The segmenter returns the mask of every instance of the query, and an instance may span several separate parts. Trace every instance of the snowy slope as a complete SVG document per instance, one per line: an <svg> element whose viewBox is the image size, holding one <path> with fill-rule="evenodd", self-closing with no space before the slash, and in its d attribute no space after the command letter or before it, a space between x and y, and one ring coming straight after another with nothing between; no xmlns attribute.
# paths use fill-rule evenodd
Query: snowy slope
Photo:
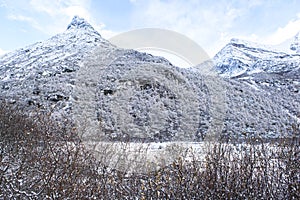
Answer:
<svg viewBox="0 0 300 200"><path fill-rule="evenodd" d="M166 59L135 51L117 48L101 37L87 21L75 16L66 31L49 39L9 53L0 58L0 100L16 105L20 105L29 110L38 110L51 113L55 118L68 117L73 119L79 124L88 123L90 133L97 129L107 138L117 139L128 135L136 139L164 140L195 139L203 136L209 125L209 114L207 104L209 98L202 82L201 76L197 73L172 66ZM185 135L184 131L191 129L191 135ZM172 120L171 125L167 120ZM190 99L193 103L187 103Z"/></svg>
<svg viewBox="0 0 300 200"><path fill-rule="evenodd" d="M215 66L220 75L226 77L235 77L239 76L243 74L250 74L262 72L275 73L282 72L286 72L294 69L300 66L300 55L298 54L292 55L272 49L271 47L261 45L242 40L232 39L229 44L226 45L214 58Z"/></svg>
<svg viewBox="0 0 300 200"><path fill-rule="evenodd" d="M271 47L266 46L241 40L233 39L214 57L215 64L215 68L220 75L228 80L229 84L227 88L228 105L230 108L228 111L228 119L226 122L226 129L235 132L239 130L243 130L247 133L256 133L260 132L275 136L279 134L283 134L287 133L291 130L295 130L300 132L300 84L300 54L290 54L276 50ZM292 45L296 51L298 37Z"/></svg>
<svg viewBox="0 0 300 200"><path fill-rule="evenodd" d="M296 53L300 53L300 31L294 38L294 40L291 45L290 48L292 50L296 52Z"/></svg>
<svg viewBox="0 0 300 200"><path fill-rule="evenodd" d="M84 20L77 17L74 18L66 31L51 38L45 41L36 43L32 45L14 51L3 56L0 60L0 70L1 98L4 98L11 103L17 102L23 104L34 105L40 107L47 107L62 100L66 100L70 98L70 92L73 88L74 84L75 73L79 68L79 63L93 48L101 46L108 48L112 45L105 40ZM69 109L69 103L64 102L59 108Z"/></svg>

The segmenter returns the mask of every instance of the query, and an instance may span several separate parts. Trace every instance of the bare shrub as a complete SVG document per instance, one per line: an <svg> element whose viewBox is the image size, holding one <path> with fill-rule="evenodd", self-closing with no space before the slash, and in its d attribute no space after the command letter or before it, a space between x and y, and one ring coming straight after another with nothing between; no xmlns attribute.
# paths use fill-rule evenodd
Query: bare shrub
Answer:
<svg viewBox="0 0 300 200"><path fill-rule="evenodd" d="M50 120L47 116L35 115L30 118L21 112L2 104L0 110L0 149L1 153L0 160L0 198L24 199L47 198L55 199L64 197L75 198L90 196L97 189L90 186L96 186L92 181L96 181L93 175L97 173L97 169L93 159L83 148L72 131L67 122L61 128L62 123L58 124Z"/></svg>
<svg viewBox="0 0 300 200"><path fill-rule="evenodd" d="M281 139L272 143L252 138L244 143L211 143L208 147L206 156L201 161L195 158L188 161L179 156L177 160L163 168L145 174L137 173L130 173L110 168L98 161L85 149L68 120L59 123L49 119L46 115L37 115L29 117L22 112L2 104L0 108L0 199L299 199L300 183L300 171L299 138L297 137L288 140Z"/></svg>

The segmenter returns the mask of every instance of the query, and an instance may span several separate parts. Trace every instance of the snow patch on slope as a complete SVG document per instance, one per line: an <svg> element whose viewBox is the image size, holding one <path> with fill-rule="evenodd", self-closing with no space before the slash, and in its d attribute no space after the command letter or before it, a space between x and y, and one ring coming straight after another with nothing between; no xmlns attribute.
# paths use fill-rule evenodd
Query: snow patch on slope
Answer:
<svg viewBox="0 0 300 200"><path fill-rule="evenodd" d="M300 32L298 32L298 33L294 38L294 40L290 47L290 49L296 52L296 53L300 53Z"/></svg>

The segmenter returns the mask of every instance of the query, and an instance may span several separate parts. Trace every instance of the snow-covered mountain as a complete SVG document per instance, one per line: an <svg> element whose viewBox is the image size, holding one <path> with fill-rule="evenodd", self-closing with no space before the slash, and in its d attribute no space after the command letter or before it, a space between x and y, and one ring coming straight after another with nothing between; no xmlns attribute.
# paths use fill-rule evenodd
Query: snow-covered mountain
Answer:
<svg viewBox="0 0 300 200"><path fill-rule="evenodd" d="M226 129L235 132L239 130L245 130L245 132L258 132L262 130L270 135L278 133L287 133L289 129L300 133L300 127L300 54L290 54L273 49L270 47L246 41L236 39L232 39L214 58L215 68L220 75L228 81L227 90L228 104L229 108L226 123ZM296 51L297 37L292 45ZM282 130L278 127L291 127L288 129Z"/></svg>
<svg viewBox="0 0 300 200"><path fill-rule="evenodd" d="M88 22L81 18L75 16L66 31L54 36L49 39L9 53L0 58L0 100L15 105L21 106L31 110L50 112L52 116L58 119L64 117L73 118L76 124L81 126L85 123L89 133L88 137L94 134L103 134L104 138L116 139L131 136L129 138L167 141L174 140L196 139L202 137L208 129L210 117L207 106L209 99L200 74L195 71L181 69L173 66L166 59L131 50L120 49L106 41ZM187 129L190 135L184 134Z"/></svg>
<svg viewBox="0 0 300 200"><path fill-rule="evenodd" d="M81 18L75 16L66 31L54 36L49 39L6 54L0 58L0 101L24 107L30 112L35 111L49 112L56 119L62 119L66 117L73 120L83 138L94 140L117 140L126 138L150 141L201 140L208 134L220 134L224 136L240 136L244 134L262 135L268 137L277 136L282 133L287 134L293 133L289 128L300 125L299 68L299 54L290 55L283 52L274 51L260 45L234 39L215 56L216 68L221 76L203 75L204 64L193 68L183 69L174 66L164 58L128 49L121 49L111 44L100 35L88 22ZM235 79L223 79L222 76L234 78Z"/></svg>
<svg viewBox="0 0 300 200"><path fill-rule="evenodd" d="M300 54L293 54L293 55L275 50L270 47L250 42L244 40L232 39L213 59L215 63L216 69L220 74L221 76L228 77L235 77L243 75L257 73L261 72L276 73L286 72L299 68L300 62Z"/></svg>
<svg viewBox="0 0 300 200"><path fill-rule="evenodd" d="M56 102L70 99L70 92L74 86L75 72L80 68L79 63L93 48L101 46L108 48L112 45L102 38L85 20L75 17L66 31L51 38L45 41L36 43L27 47L16 50L1 57L0 62L1 98L5 98L5 100L11 103L17 103L32 105L39 107L44 107ZM63 101L61 108L65 110L70 109L70 104Z"/></svg>

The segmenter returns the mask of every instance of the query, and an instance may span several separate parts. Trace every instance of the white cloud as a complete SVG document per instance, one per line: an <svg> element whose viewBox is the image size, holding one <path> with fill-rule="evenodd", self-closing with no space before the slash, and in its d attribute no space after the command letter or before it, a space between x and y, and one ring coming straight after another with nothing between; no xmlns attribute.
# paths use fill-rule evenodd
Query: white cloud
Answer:
<svg viewBox="0 0 300 200"><path fill-rule="evenodd" d="M8 53L8 51L6 51L0 48L0 56L6 54L4 53Z"/></svg>
<svg viewBox="0 0 300 200"><path fill-rule="evenodd" d="M0 7L7 7L7 5L5 1L3 0L1 0L0 3Z"/></svg>
<svg viewBox="0 0 300 200"><path fill-rule="evenodd" d="M21 15L10 14L9 16L8 14L8 18L12 20L22 21L31 22L32 23L36 21L33 19L33 18Z"/></svg>
<svg viewBox="0 0 300 200"><path fill-rule="evenodd" d="M57 0L42 0L44 1L36 0L31 0L30 3L33 9L39 12L43 12L48 14L49 15L54 18L61 17L68 17L68 18L72 17L76 15L83 17L88 20L90 20L91 16L89 10L90 0L63 0L65 1Z"/></svg>
<svg viewBox="0 0 300 200"><path fill-rule="evenodd" d="M300 12L297 18L289 22L287 25L277 29L277 31L271 34L265 31L255 30L247 27L255 27L256 20L260 17L256 12L260 13L263 8L270 7L274 2L270 0L235 0L231 1L223 0L216 1L202 0L150 0L129 0L132 6L129 10L133 12L130 19L124 19L124 22L129 24L127 28L143 28L147 27L154 28L164 28L176 31L185 35L195 41L200 45L212 56L226 44L233 37L271 44L279 43L296 34L300 25ZM104 38L108 39L118 33L107 29L104 24L100 22L92 16L91 0L30 0L29 3L22 1L12 1L10 11L9 19L26 22L36 29L48 35L53 35L64 31L74 15L77 15L86 19ZM260 7L259 11L255 10L256 6ZM111 17L114 17L114 13L111 13ZM268 30L274 30L274 25L273 27ZM247 21L252 24L248 26ZM15 2L24 2L18 4ZM272 13L267 14L272 15Z"/></svg>
<svg viewBox="0 0 300 200"><path fill-rule="evenodd" d="M99 23L101 24L93 24L94 29L100 33L102 37L108 40L109 39L118 34L120 33L107 29L106 30L106 25L103 23Z"/></svg>
<svg viewBox="0 0 300 200"><path fill-rule="evenodd" d="M278 10L272 9L279 7L284 3L281 2L275 2L271 0L234 0L230 1L224 0L215 1L203 0L174 0L170 1L162 0L152 0L151 2L146 0L136 0L131 2L135 7L135 12L132 18L133 24L140 28L145 26L150 27L154 27L170 29L182 33L195 41L200 45L212 56L231 40L231 38L238 38L268 44L278 44L293 36L299 31L300 25L300 12L297 19L290 21L287 25L277 29L273 34L269 31L276 29L276 25L284 23L287 19L282 16L282 21L270 21L273 15L278 17ZM284 4L283 13L288 11L288 2ZM268 28L265 27L268 23L273 25ZM267 9L267 13L262 11Z"/></svg>
<svg viewBox="0 0 300 200"><path fill-rule="evenodd" d="M233 25L236 19L243 15L246 10L246 7L242 8L229 3L226 1L221 1L217 3L210 3L203 1L191 0L181 1L177 0L171 1L154 0L150 2L146 1L136 1L134 4L136 7L133 18L136 25L140 27L146 24L149 27L167 28L181 33L191 38L203 47L211 56L215 54L225 42L221 41L222 33L225 40L224 35Z"/></svg>
<svg viewBox="0 0 300 200"><path fill-rule="evenodd" d="M280 27L273 33L267 36L264 40L266 44L278 45L278 44L282 43L287 40L290 39L296 35L300 30L300 12L297 16L297 19L292 20L287 23L284 27Z"/></svg>
<svg viewBox="0 0 300 200"><path fill-rule="evenodd" d="M90 11L90 6L91 0L63 0L65 1L57 0L42 0L44 1L36 0L30 0L29 5L27 2L26 6L19 4L11 4L12 7L17 8L7 16L9 20L14 20L26 22L36 29L48 35L53 35L61 32L65 30L68 24L75 15L77 15L85 19L98 31L106 38L109 38L116 34L116 33L110 30L105 29L104 25L99 23L92 15Z"/></svg>
<svg viewBox="0 0 300 200"><path fill-rule="evenodd" d="M29 23L31 26L38 30L43 32L45 31L44 27L39 24L34 18L26 16L19 14L9 14L7 17L8 19L16 21L20 21ZM27 30L22 28L21 31L23 32L27 32Z"/></svg>
<svg viewBox="0 0 300 200"><path fill-rule="evenodd" d="M84 18L89 21L90 21L92 17L91 18L90 12L86 8L76 5L72 6L69 6L63 9L63 13L64 13L69 17L74 17L72 16L77 15Z"/></svg>
<svg viewBox="0 0 300 200"><path fill-rule="evenodd" d="M104 38L108 39L113 36L117 34L116 32L109 30L105 28L105 24L101 23L97 23L97 20L91 15L90 8L90 0L65 0L67 1L53 0L46 0L42 1L36 0L31 0L31 4L37 11L42 12L44 11L51 16L54 20L54 22L46 28L47 31L52 30L56 30L56 33L65 30L66 26L75 15L79 16L83 18L89 22Z"/></svg>
<svg viewBox="0 0 300 200"><path fill-rule="evenodd" d="M47 16L51 18L51 23L46 23L40 22L39 25L40 27L37 29L42 30L50 35L61 32L61 31L66 30L65 29L67 25L70 21L73 16L77 15L84 18L89 21L93 20L92 19L92 18L89 11L90 0L67 0L63 1L59 0L42 0L44 1L36 0L31 0L30 3L31 8L38 13L46 14Z"/></svg>

